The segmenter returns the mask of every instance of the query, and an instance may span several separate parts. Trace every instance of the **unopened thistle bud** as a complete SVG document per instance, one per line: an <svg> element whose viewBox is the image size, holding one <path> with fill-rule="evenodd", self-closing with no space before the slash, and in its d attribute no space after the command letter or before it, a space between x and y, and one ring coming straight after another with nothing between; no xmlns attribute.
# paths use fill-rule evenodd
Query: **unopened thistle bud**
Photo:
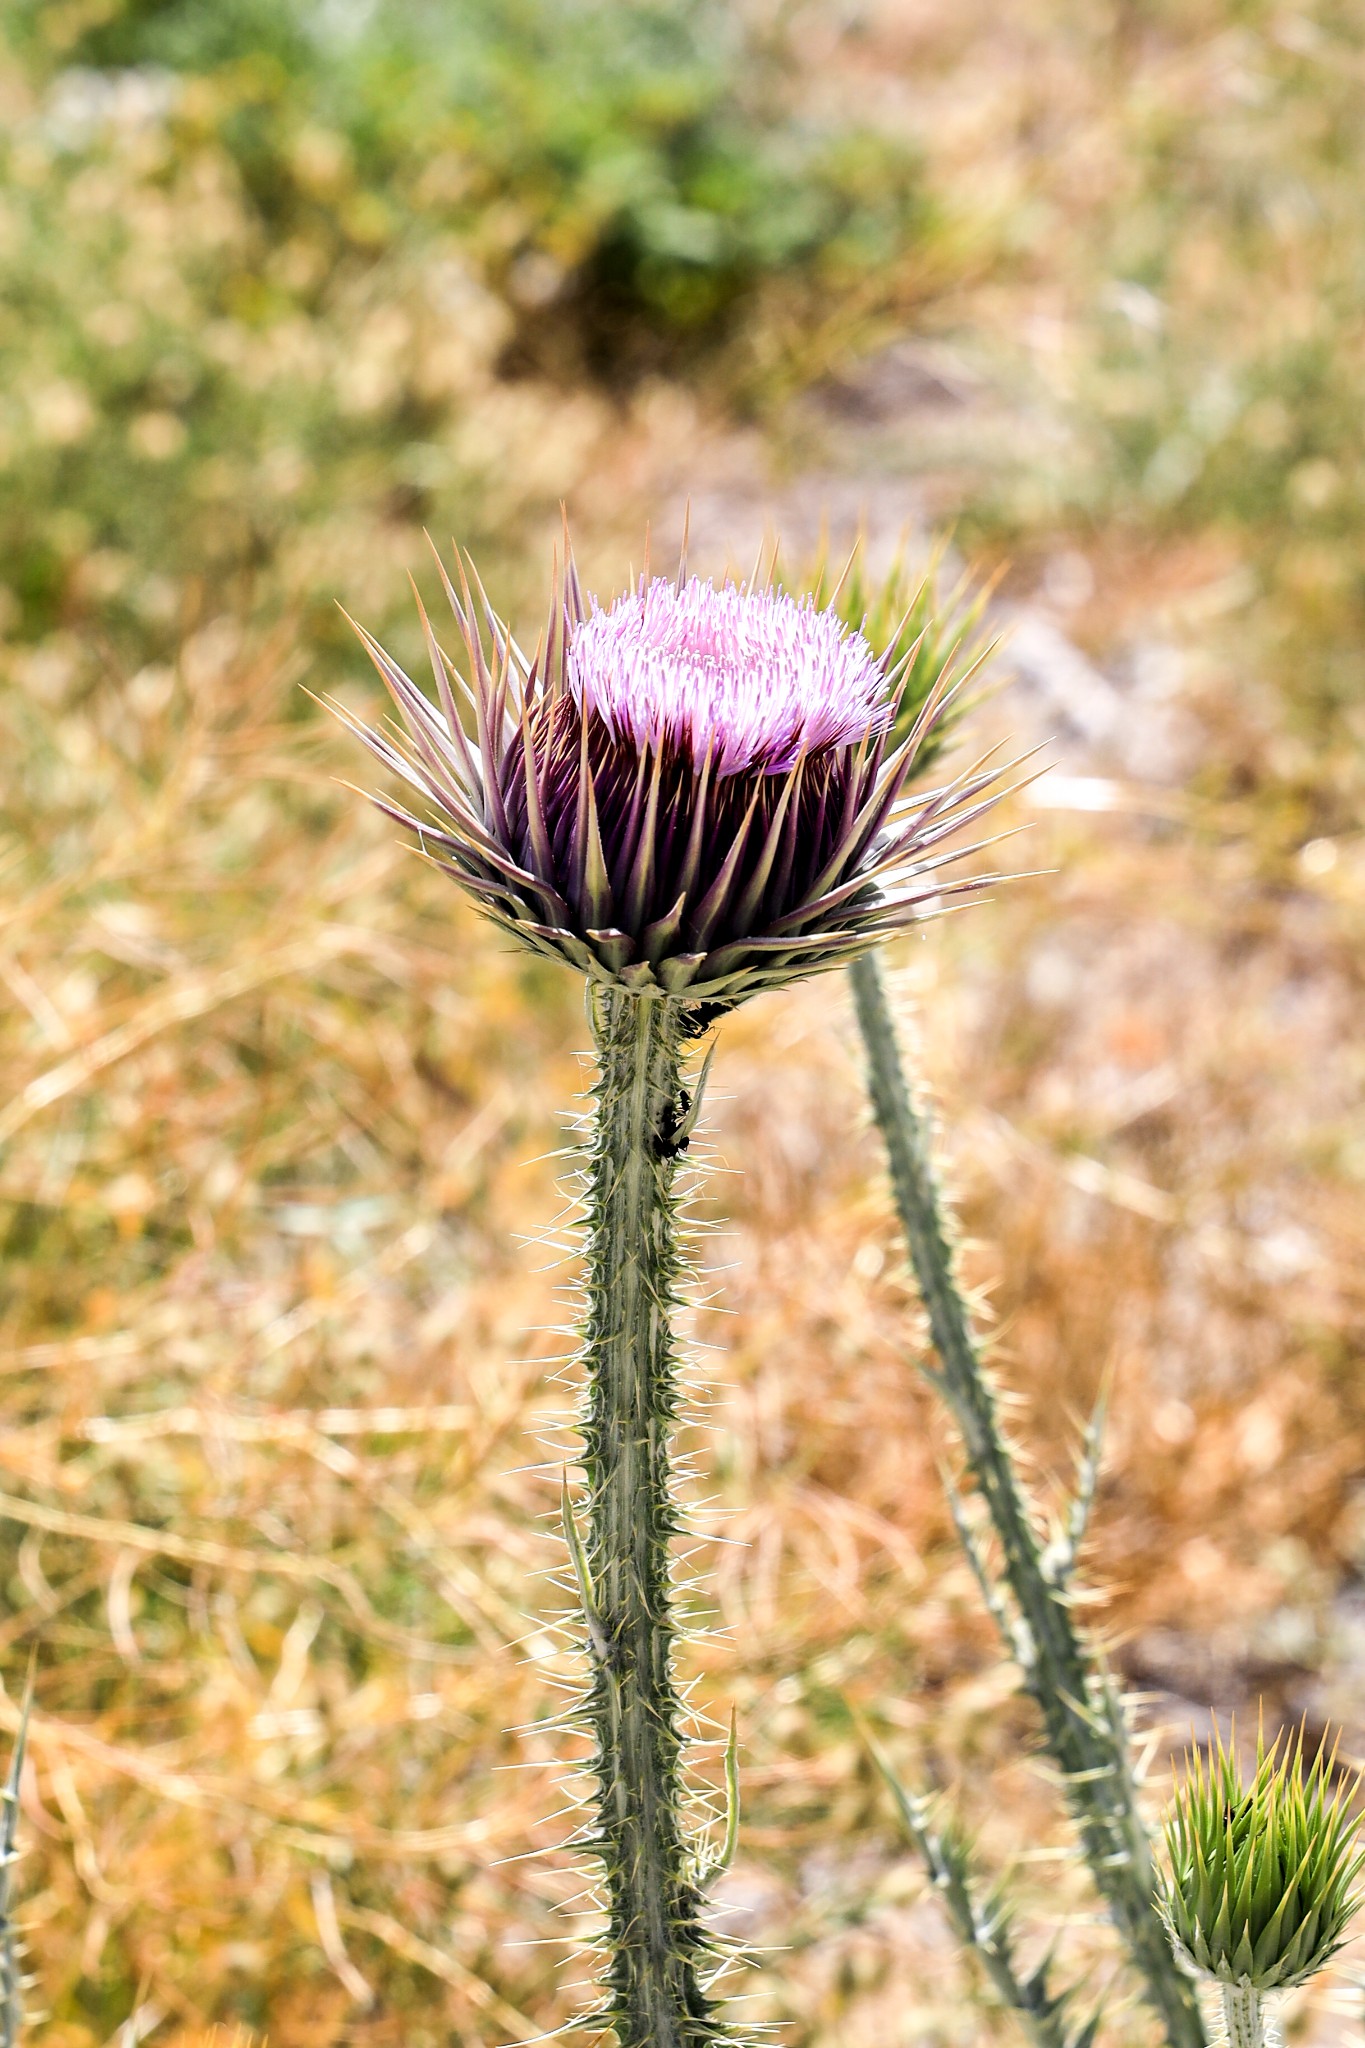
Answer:
<svg viewBox="0 0 1365 2048"><path fill-rule="evenodd" d="M917 780L935 766L963 714L978 701L980 672L1000 643L986 628L986 612L999 576L980 581L964 570L950 588L944 588L945 538L936 541L922 566L915 567L903 543L883 578L870 576L862 537L836 580L825 554L801 580L818 609L830 608L873 647L898 674L898 700L891 742L906 736L929 699L942 689L944 677L953 678L952 702L922 735L913 768Z"/></svg>
<svg viewBox="0 0 1365 2048"><path fill-rule="evenodd" d="M1178 1956L1194 1973L1221 1986L1232 2040L1259 2043L1264 2037L1260 1999L1306 1982L1339 1949L1360 1902L1352 1892L1365 1856L1356 1843L1360 1820L1347 1806L1360 1782L1333 1785L1335 1754L1320 1746L1310 1766L1305 1763L1302 1733L1281 1752L1280 1737L1267 1749L1259 1739L1256 1769L1245 1783L1235 1752L1235 1730L1226 1747L1216 1729L1213 1755L1192 1754L1164 1828L1169 1867L1161 1878L1158 1903Z"/></svg>
<svg viewBox="0 0 1365 2048"><path fill-rule="evenodd" d="M956 856L941 844L990 805L995 772L970 772L936 791L908 793L912 767L940 708L942 692L931 693L908 733L897 728L906 659L883 658L833 610L769 587L649 577L605 608L582 594L571 556L555 579L547 628L531 660L490 608L472 571L457 558L459 588L441 571L466 658L463 676L422 616L437 693L434 704L367 633L360 633L407 730L399 740L354 725L370 749L420 796L428 816L383 804L502 927L536 952L561 957L604 986L723 1009L752 994L849 961L978 880L944 884L934 871Z"/></svg>

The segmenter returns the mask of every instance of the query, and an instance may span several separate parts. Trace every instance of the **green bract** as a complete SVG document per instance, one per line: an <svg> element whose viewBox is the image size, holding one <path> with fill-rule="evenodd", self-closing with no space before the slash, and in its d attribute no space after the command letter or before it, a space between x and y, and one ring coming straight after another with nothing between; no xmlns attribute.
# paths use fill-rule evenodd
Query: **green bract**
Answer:
<svg viewBox="0 0 1365 2048"><path fill-rule="evenodd" d="M1170 1868L1159 1884L1158 1903L1178 1955L1195 1971L1210 1979L1263 1993L1302 1984L1336 1952L1360 1903L1351 1893L1365 1856L1356 1843L1361 1818L1346 1809L1360 1781L1332 1786L1336 1754L1321 1747L1306 1768L1302 1732L1281 1756L1279 1736L1269 1749L1258 1739L1257 1767L1249 1786L1244 1784L1235 1751L1235 1729L1226 1748L1216 1728L1214 1754L1193 1753L1167 1819L1165 1836Z"/></svg>
<svg viewBox="0 0 1365 2048"><path fill-rule="evenodd" d="M809 593L817 607L831 609L864 638L901 678L894 736L904 739L937 687L950 699L916 752L916 775L919 779L937 762L961 717L978 699L970 687L1000 642L986 630L985 614L998 578L978 581L964 571L948 592L941 587L947 537L936 539L922 568L914 568L903 543L883 578L872 577L866 569L866 544L861 537L842 574L835 577L825 548L812 568L797 578L796 587Z"/></svg>

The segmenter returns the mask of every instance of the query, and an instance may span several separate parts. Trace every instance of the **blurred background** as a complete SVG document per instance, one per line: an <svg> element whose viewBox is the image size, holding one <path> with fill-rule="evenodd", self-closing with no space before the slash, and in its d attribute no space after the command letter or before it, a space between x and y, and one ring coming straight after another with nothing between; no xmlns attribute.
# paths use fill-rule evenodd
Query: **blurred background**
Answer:
<svg viewBox="0 0 1365 2048"><path fill-rule="evenodd" d="M575 979L509 953L343 784L366 767L301 686L379 708L337 600L416 659L408 573L432 585L421 529L468 543L501 607L530 624L566 500L588 586L609 592L691 512L695 566L745 568L767 532L794 565L863 531L874 567L952 528L948 574L998 575L991 625L1009 636L980 736L1049 743L1047 775L1014 809L1021 879L891 958L908 1043L940 1109L944 1157L1040 1496L1066 1479L1078 1422L1110 1376L1109 1453L1094 1521L1095 1617L1135 1693L1158 1810L1171 1746L1230 1710L1365 1735L1365 1183L1362 748L1365 743L1365 15L1344 0L792 0L9 0L0 28L1 1233L0 1722L12 1732L31 1654L39 1657L21 1879L44 2043L468 2044L522 2040L583 2011L589 1902L563 1840L562 1641L552 1524L572 1412L572 1244L561 1173L586 1033ZM746 1803L740 1855L720 1895L745 2025L773 2021L792 2048L1014 2039L963 1968L869 1774L847 1708L865 1711L906 1773L953 1790L994 1868L1014 1863L1036 1927L1106 1985L1115 1965L939 1497L950 1437L914 1374L922 1333L884 1197L844 980L833 975L727 1022L712 1080L694 1360L696 1707L740 1722ZM1291 2014L1297 2039L1359 2031L1349 1952L1333 1984ZM1151 2038L1115 1983L1107 2038Z"/></svg>

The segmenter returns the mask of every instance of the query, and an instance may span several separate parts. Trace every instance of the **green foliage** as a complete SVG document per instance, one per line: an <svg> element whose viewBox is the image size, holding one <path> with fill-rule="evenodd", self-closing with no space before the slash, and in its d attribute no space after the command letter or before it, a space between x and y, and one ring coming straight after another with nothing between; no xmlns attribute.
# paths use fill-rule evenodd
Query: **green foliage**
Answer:
<svg viewBox="0 0 1365 2048"><path fill-rule="evenodd" d="M1364 159L1352 80L1361 52L1361 24L1356 11L1329 3L1291 24L1258 5L1229 37L1228 58L1237 65L1237 89L1220 94L1217 123L1186 122L1173 109L1134 111L1138 187L1113 223L1094 395L1108 427L1113 488L1136 489L1150 505L1200 518L1224 518L1254 532L1288 523L1329 538L1358 523L1364 503L1360 352L1352 343L1362 306L1357 223Z"/></svg>
<svg viewBox="0 0 1365 2048"><path fill-rule="evenodd" d="M343 141L306 125L271 67L242 68L184 85L152 75L67 75L0 143L0 224L6 276L0 303L0 607L16 638L34 642L63 631L122 668L164 659L204 617L283 597L307 606L306 623L324 641L335 632L330 598L383 561L387 542L440 502L443 516L482 528L480 466L457 445L462 415L486 389L506 317L455 248L430 241L419 265L356 179ZM255 193L247 140L259 133L289 157L268 216Z"/></svg>
<svg viewBox="0 0 1365 2048"><path fill-rule="evenodd" d="M1199 1973L1225 1984L1248 1986L1259 1993L1301 1985L1335 1954L1361 1902L1351 1891L1365 1863L1365 1850L1355 1846L1360 1820L1346 1809L1355 1786L1331 1786L1335 1758L1322 1747L1306 1769L1302 1734L1281 1753L1279 1736L1268 1751L1261 1738L1251 1785L1245 1785L1235 1751L1235 1731L1226 1748L1217 1730L1211 1759L1196 1751L1177 1790L1165 1829L1169 1866L1158 1896L1177 1954Z"/></svg>
<svg viewBox="0 0 1365 2048"><path fill-rule="evenodd" d="M0 143L0 633L47 647L29 693L50 704L73 694L73 672L162 666L206 620L290 607L324 663L338 640L337 595L382 620L425 523L466 537L486 561L516 545L518 520L561 498L580 472L586 406L542 384L508 387L508 366L617 374L689 360L737 331L755 346L768 301L800 325L858 277L891 291L923 218L923 191L912 157L870 135L806 118L780 42L756 44L714 0L526 0L382 1L365 11L292 0L18 0L0 28L15 106Z"/></svg>
<svg viewBox="0 0 1365 2048"><path fill-rule="evenodd" d="M482 46L477 92L447 72L460 137L473 163L471 197L480 208L513 204L493 268L522 312L523 339L541 355L563 346L567 318L588 367L602 372L663 363L728 333L767 280L806 272L826 290L897 262L925 222L925 201L913 155L870 134L826 129L793 108L785 53L745 35L735 11L708 0L662 0L630 7L558 0L498 15Z"/></svg>
<svg viewBox="0 0 1365 2048"><path fill-rule="evenodd" d="M24 4L25 47L72 64L164 67L221 81L247 72L278 90L227 129L237 163L263 208L287 215L293 204L289 131L302 118L345 140L359 186L377 210L441 220L473 240L490 279L516 308L523 353L609 374L675 360L681 348L720 339L766 281L797 271L828 290L898 265L928 220L917 157L875 133L811 120L793 103L793 67L780 36L757 37L719 0L459 0L391 0L350 12L297 0L269 8L257 0L113 0L94 11Z"/></svg>
<svg viewBox="0 0 1365 2048"><path fill-rule="evenodd" d="M1083 220L1073 255L1076 327L1051 379L1058 431L1020 440L1018 460L1003 462L980 496L997 495L998 532L1105 524L1158 536L1205 534L1239 565L1223 586L1228 611L1249 610L1239 660L1269 667L1304 706L1360 705L1365 692L1365 355L1360 346L1365 295L1359 227L1365 148L1357 95L1365 38L1360 10L1334 0L1290 13L1256 0L1244 7L1213 10L1219 31L1195 9L1169 11L1172 87L1153 90L1154 73L1140 65L1103 106L1103 122L1124 172ZM1040 210L1038 233L1057 233L1057 216Z"/></svg>

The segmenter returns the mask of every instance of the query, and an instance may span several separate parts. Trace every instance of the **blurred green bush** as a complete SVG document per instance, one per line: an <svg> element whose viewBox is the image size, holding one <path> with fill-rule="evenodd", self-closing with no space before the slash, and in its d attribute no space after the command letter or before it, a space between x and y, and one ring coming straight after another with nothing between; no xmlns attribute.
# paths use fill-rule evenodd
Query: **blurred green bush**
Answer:
<svg viewBox="0 0 1365 2048"><path fill-rule="evenodd" d="M311 608L313 635L333 633L330 596L373 566L373 530L438 516L474 539L510 529L521 501L564 488L563 472L513 483L490 440L489 393L519 371L562 385L696 367L779 316L796 323L861 285L892 292L929 220L916 159L901 146L803 113L782 39L747 34L734 10L703 0L376 0L13 0L0 31L12 117L0 142L0 627L25 643L76 630L121 666L163 659L198 616L258 605L263 582ZM54 692L67 653L49 647Z"/></svg>
<svg viewBox="0 0 1365 2048"><path fill-rule="evenodd" d="M918 159L898 142L809 118L797 103L792 49L779 33L755 34L735 7L710 0L359 0L285 0L273 8L258 0L20 0L18 20L30 61L105 68L158 66L215 80L228 99L220 130L263 217L285 227L300 209L291 142L300 120L324 123L343 143L372 233L404 214L441 216L467 233L547 354L553 337L571 366L617 373L637 362L672 361L682 336L714 338L765 277L813 266L827 286L896 262L925 218Z"/></svg>
<svg viewBox="0 0 1365 2048"><path fill-rule="evenodd" d="M1245 7L1154 8L1147 30L1166 70L1136 69L1131 87L1113 92L1096 130L1111 170L1092 179L1093 201L1040 207L1027 231L1047 243L1046 263L1068 262L1072 330L1040 371L1068 433L1033 440L981 490L1001 507L995 540L1041 530L1120 531L1165 541L1195 535L1229 562L1220 602L1245 620L1240 660L1275 674L1300 709L1330 716L1365 704L1365 265L1360 224L1365 175L1365 126L1359 117L1365 18L1346 0L1289 11L1258 0Z"/></svg>

